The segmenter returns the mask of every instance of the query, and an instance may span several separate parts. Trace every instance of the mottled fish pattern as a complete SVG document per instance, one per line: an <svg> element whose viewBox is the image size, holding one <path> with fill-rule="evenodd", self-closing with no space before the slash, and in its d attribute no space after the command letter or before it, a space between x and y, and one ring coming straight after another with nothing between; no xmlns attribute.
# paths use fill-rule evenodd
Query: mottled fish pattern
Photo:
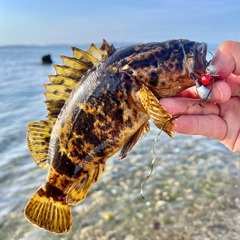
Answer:
<svg viewBox="0 0 240 240"><path fill-rule="evenodd" d="M171 116L159 103L160 98L173 96L195 84L189 72L193 72L197 79L205 72L206 64L206 44L182 39L135 45L116 49L104 40L100 48L93 44L85 51L73 47L73 57L62 56L63 66L55 65L56 75L50 77L50 83L45 85L46 91L46 104L48 113L47 120L29 123L27 137L28 147L37 165L43 169L49 169L46 182L35 194L26 205L25 215L30 222L49 231L61 234L69 232L72 226L71 205L80 203L86 196L92 184L98 181L105 167L107 159L115 153L120 150L119 159L124 159L145 131L150 132L149 119L172 138L173 125L170 120Z"/></svg>

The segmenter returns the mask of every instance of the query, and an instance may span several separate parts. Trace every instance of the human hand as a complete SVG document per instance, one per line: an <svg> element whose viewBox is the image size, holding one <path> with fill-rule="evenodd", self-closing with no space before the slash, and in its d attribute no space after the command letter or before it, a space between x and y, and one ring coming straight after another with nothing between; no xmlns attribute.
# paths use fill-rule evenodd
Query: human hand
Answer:
<svg viewBox="0 0 240 240"><path fill-rule="evenodd" d="M240 151L240 43L231 41L226 41L219 46L215 56L211 63L213 65L217 68L220 81L216 81L213 85L211 101L204 103L205 107L201 107L198 103L202 103L195 91L195 88L188 89L181 93L175 98L166 98L160 100L162 106L164 106L168 112L174 116L179 115L182 116L173 121L175 125L174 130L179 133L197 135L201 135L218 140L219 141L232 151Z"/></svg>

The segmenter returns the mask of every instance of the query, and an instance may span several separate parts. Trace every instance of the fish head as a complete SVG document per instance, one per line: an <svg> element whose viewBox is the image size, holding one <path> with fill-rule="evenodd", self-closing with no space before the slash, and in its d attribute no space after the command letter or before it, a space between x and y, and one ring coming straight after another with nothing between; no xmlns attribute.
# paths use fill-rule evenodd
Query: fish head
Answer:
<svg viewBox="0 0 240 240"><path fill-rule="evenodd" d="M130 59L127 66L125 69L140 82L149 88L154 94L160 98L163 97L171 97L196 84L190 74L194 74L195 78L200 78L202 73L204 73L207 66L206 56L207 52L207 44L183 39L178 40L171 40L163 42L146 44L145 46L137 46L141 51Z"/></svg>
<svg viewBox="0 0 240 240"><path fill-rule="evenodd" d="M201 74L205 73L205 72L207 65L206 55L207 53L207 44L203 42L198 42L186 40L177 40L173 40L168 43L172 46L171 47L178 57L180 63L181 61L182 63L182 68L187 70L192 73L197 77L195 78L200 78ZM182 54L183 52L183 57L181 56Z"/></svg>

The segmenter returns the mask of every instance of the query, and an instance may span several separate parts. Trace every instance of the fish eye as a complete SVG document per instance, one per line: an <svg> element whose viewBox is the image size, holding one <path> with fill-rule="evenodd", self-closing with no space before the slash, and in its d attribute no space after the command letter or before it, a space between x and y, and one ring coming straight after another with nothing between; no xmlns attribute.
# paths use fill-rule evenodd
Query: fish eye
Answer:
<svg viewBox="0 0 240 240"><path fill-rule="evenodd" d="M179 43L175 42L172 46L172 48L174 52L178 52L181 47Z"/></svg>

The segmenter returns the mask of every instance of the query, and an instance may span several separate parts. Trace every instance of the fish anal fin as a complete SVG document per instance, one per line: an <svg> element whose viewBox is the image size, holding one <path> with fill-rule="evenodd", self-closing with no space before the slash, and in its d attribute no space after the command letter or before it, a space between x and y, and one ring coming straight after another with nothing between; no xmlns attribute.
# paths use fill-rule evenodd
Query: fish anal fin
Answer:
<svg viewBox="0 0 240 240"><path fill-rule="evenodd" d="M101 176L103 171L104 171L105 165L106 164L99 164L93 168L90 169L89 172L88 172L82 176L69 188L68 193L66 199L67 203L71 205L75 205L84 200L92 184L97 182Z"/></svg>
<svg viewBox="0 0 240 240"><path fill-rule="evenodd" d="M95 170L93 178L94 178L94 182L97 183L101 176L103 171L104 171L105 167L105 164L101 163L103 164L98 164L98 166Z"/></svg>
<svg viewBox="0 0 240 240"><path fill-rule="evenodd" d="M52 131L53 123L50 121L41 121L39 122L30 122L28 125L27 140L27 144L31 154L34 160L39 167L44 170L48 168L49 167L48 156L48 150L51 132Z"/></svg>
<svg viewBox="0 0 240 240"><path fill-rule="evenodd" d="M147 113L149 114L150 118L153 122L158 128L163 130L166 133L172 138L173 138L172 131L173 133L173 123L171 122L172 116L163 108L159 102L159 101L151 91L144 85L143 84L137 94L140 102Z"/></svg>
<svg viewBox="0 0 240 240"><path fill-rule="evenodd" d="M59 234L64 234L69 232L71 228L72 224L72 220L71 209L69 205L61 201L57 201L47 195L45 187L41 187L30 200L27 204L24 212L27 219L33 224L48 231L53 232Z"/></svg>
<svg viewBox="0 0 240 240"><path fill-rule="evenodd" d="M133 134L130 138L125 144L121 150L119 156L118 155L118 160L123 160L130 152L139 139L139 138L143 136L145 128L149 129L150 131L149 122L147 121L135 132L137 133Z"/></svg>

